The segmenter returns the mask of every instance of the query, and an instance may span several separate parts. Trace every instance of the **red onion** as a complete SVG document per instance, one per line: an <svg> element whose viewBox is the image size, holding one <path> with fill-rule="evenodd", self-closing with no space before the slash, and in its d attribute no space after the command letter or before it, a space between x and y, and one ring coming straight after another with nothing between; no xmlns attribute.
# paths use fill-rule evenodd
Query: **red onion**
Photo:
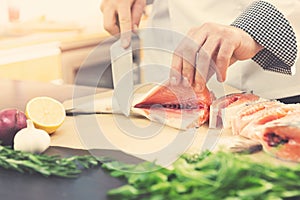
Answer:
<svg viewBox="0 0 300 200"><path fill-rule="evenodd" d="M0 111L0 139L1 145L13 145L13 140L16 133L20 130L26 127L26 115L21 111L17 109L5 109Z"/></svg>

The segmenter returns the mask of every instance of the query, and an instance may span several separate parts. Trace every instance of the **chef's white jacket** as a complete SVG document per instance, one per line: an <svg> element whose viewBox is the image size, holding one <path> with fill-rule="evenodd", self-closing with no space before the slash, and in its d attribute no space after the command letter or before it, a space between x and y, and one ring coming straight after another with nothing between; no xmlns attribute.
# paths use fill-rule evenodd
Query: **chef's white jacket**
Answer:
<svg viewBox="0 0 300 200"><path fill-rule="evenodd" d="M228 25L232 25L246 11L244 10L257 1L249 0L186 0L156 0L153 5L151 18L147 27L163 28L161 30L150 33L151 29L146 30L143 39L143 44L147 47L155 47L145 49L143 57L144 81L160 81L167 80L172 57L172 51L191 27L200 26L206 22L211 22ZM278 71L275 66L275 70L264 69L264 67L251 59L244 61L239 61L228 68L226 83L244 91L250 91L263 97L273 99L297 95L300 95L300 63L298 59L299 50L300 26L300 0L271 0L269 1L259 1L259 3L266 3L274 7L287 21L295 37L296 44L289 46L287 52L291 52L296 57L288 62L288 71L294 75L288 75ZM209 82L208 87L215 92L217 96L222 95L222 84L218 82L214 75ZM293 40L288 34L283 33L288 39L287 43ZM170 31L176 36L169 37ZM262 12L260 18L262 18L266 15ZM268 26L274 23L266 22ZM286 31L279 28L277 31ZM258 34L265 35L264 31ZM272 38L276 43L276 38ZM277 49L281 52L282 48ZM257 29L258 33L261 30ZM283 53L283 56L288 54Z"/></svg>

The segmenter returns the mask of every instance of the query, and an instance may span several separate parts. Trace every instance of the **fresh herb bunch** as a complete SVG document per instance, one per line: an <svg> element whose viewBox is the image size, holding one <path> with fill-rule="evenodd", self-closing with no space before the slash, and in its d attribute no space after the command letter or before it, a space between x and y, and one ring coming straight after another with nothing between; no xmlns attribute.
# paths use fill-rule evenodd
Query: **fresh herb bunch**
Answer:
<svg viewBox="0 0 300 200"><path fill-rule="evenodd" d="M190 200L216 200L220 199L231 200L260 200L300 199L300 166L291 167L279 166L253 161L244 156L230 153L222 152L210 153L212 152L203 152L202 154L188 155L184 155L173 163L172 169L161 168L155 171L140 173L134 173L134 168L140 168L139 165L132 166L125 165L124 168L130 169L131 173L128 170L124 171L117 170L125 164L118 163L119 167L115 169L109 162L102 165L110 171L112 176L122 178L127 180L127 184L118 188L113 189L108 192L108 196L112 199L124 199L163 200L167 199Z"/></svg>
<svg viewBox="0 0 300 200"><path fill-rule="evenodd" d="M40 154L35 154L18 151L14 150L9 147L4 146L0 146L0 167L7 169L15 170L22 173L39 173L45 176L55 176L67 178L73 178L78 176L82 172L81 168L90 168L99 165L99 161L91 155L78 156L74 156L66 158L61 158L58 156L52 156Z"/></svg>

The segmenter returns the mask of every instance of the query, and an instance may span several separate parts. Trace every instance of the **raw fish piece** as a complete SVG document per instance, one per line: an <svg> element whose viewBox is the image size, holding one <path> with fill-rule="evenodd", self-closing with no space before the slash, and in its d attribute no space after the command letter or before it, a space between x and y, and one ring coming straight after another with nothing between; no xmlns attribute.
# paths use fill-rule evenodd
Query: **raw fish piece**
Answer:
<svg viewBox="0 0 300 200"><path fill-rule="evenodd" d="M209 124L210 128L214 128L218 126L217 124L222 123L223 127L226 128L230 128L232 119L241 108L250 103L255 102L262 100L260 97L254 94L250 93L232 93L219 98L214 101L213 102L210 107L210 120Z"/></svg>
<svg viewBox="0 0 300 200"><path fill-rule="evenodd" d="M259 140L263 137L262 136L259 132L255 131L255 130L269 122L280 119L284 117L294 110L294 108L290 106L286 105L282 105L284 106L275 107L263 110L254 115L257 116L251 121L243 128L239 134L243 136L252 139Z"/></svg>
<svg viewBox="0 0 300 200"><path fill-rule="evenodd" d="M265 124L265 126L258 131L262 136L261 142L263 145L265 151L278 158L291 161L300 162L300 111L299 110L290 113L284 117Z"/></svg>
<svg viewBox="0 0 300 200"><path fill-rule="evenodd" d="M195 91L193 87L189 87L182 85L173 86L167 83L166 84L160 85L155 86L140 102L136 103L133 107L133 112L138 113L153 121L156 121L167 125L176 128L185 130L191 128L198 127L207 122L209 115L209 107L212 101L212 95L206 87L200 92Z"/></svg>
<svg viewBox="0 0 300 200"><path fill-rule="evenodd" d="M230 107L239 106L240 104L247 103L250 101L255 101L259 99L260 97L254 94L250 93L232 93L227 95L226 95L217 99L214 101L213 101L212 105L215 105L216 107L225 108Z"/></svg>
<svg viewBox="0 0 300 200"><path fill-rule="evenodd" d="M242 108L235 116L232 121L232 131L234 135L242 135L241 133L245 127L253 121L259 119L259 118L274 114L274 109L278 108L284 105L284 104L277 101L263 101L256 103L250 104ZM247 137L250 138L252 137Z"/></svg>

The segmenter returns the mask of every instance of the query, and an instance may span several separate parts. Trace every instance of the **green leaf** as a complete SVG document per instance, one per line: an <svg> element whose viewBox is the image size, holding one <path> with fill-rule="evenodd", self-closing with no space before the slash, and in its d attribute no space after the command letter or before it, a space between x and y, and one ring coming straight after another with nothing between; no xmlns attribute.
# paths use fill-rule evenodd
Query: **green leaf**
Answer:
<svg viewBox="0 0 300 200"><path fill-rule="evenodd" d="M57 156L51 156L40 154L35 154L12 150L10 147L0 146L0 167L13 170L24 173L37 173L41 174L45 176L58 176L68 178L72 178L76 177L81 173L80 166L87 168L93 167L99 165L99 163L97 159L90 155L82 156L73 156L66 158L61 158Z"/></svg>
<svg viewBox="0 0 300 200"><path fill-rule="evenodd" d="M212 153L207 151L200 154L190 155L186 154L180 157L171 167L172 170L165 169L157 166L157 170L150 173L136 174L128 173L124 176L128 183L127 187L130 186L140 193L134 193L134 199L142 199L147 200L158 199L203 200L214 200L218 199L235 200L269 200L293 198L300 198L300 191L299 193L300 184L299 180L300 176L300 164L295 167L277 166L262 162L254 162L245 155L238 155L227 152L220 152ZM124 196L114 189L114 195L120 194L120 200ZM119 167L122 166L122 163L118 163ZM144 162L142 167L147 166ZM148 163L148 165L153 165L153 163ZM139 166L134 167L139 168Z"/></svg>
<svg viewBox="0 0 300 200"><path fill-rule="evenodd" d="M171 187L171 183L169 182L161 182L159 183L158 183L154 185L152 185L149 189L150 192L168 192L169 188Z"/></svg>
<svg viewBox="0 0 300 200"><path fill-rule="evenodd" d="M118 196L131 197L135 196L139 194L139 191L137 189L130 185L126 185L119 187L120 188L110 190L108 193L108 195L113 196Z"/></svg>
<svg viewBox="0 0 300 200"><path fill-rule="evenodd" d="M240 190L237 192L238 196L243 197L254 196L258 196L262 195L267 192L273 189L273 184L262 179L259 180L255 180L256 184L251 187L241 190Z"/></svg>

